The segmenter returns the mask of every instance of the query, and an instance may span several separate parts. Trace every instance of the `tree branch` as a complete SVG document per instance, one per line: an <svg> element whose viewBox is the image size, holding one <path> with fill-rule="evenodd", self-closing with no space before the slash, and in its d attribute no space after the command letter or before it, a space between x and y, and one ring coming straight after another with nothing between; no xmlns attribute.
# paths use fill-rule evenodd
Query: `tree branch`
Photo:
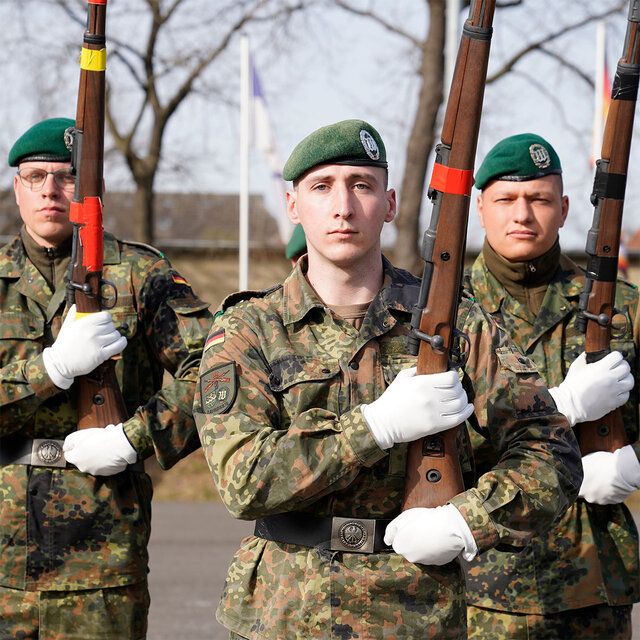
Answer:
<svg viewBox="0 0 640 640"><path fill-rule="evenodd" d="M566 34L579 29L590 23L604 18L620 11L627 4L626 0L621 0L613 7L601 13L587 16L576 23L562 27L556 31L542 36L519 51L509 59L496 71L487 77L487 84L494 82L510 72L521 59L533 51L539 50L545 45L554 40Z"/></svg>

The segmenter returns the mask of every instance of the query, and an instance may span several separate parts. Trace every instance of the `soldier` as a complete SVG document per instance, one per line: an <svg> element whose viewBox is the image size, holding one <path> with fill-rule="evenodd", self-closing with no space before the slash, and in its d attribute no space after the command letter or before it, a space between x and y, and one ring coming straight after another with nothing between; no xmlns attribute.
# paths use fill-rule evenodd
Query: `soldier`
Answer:
<svg viewBox="0 0 640 640"><path fill-rule="evenodd" d="M415 376L415 358L406 354L412 304L418 299L419 279L392 266L381 253L380 231L396 215L396 191L387 188L386 150L377 130L362 120L347 120L314 131L293 150L283 174L294 186L286 193L289 218L304 228L308 249L283 284L264 291L235 293L224 301L205 345L193 410L206 457L222 499L235 518L256 519L255 535L244 540L229 569L217 616L234 638L466 638L463 578L457 556L470 558L501 543L522 547L535 531L547 528L575 498L581 477L576 441L528 359L519 355L470 299L461 300L459 326L469 335L471 344L464 377L456 372ZM407 442L460 424L475 410L479 429L500 452L500 462L444 507L401 511ZM464 471L473 471L469 449L462 442Z"/></svg>
<svg viewBox="0 0 640 640"><path fill-rule="evenodd" d="M638 293L635 286L618 280L616 307L624 311L630 328L635 323L635 342L630 332L613 340L613 352L597 363L585 364L584 337L575 327L579 296L584 286L584 272L560 251L558 232L566 220L570 201L563 193L561 163L552 146L538 135L522 134L503 139L489 152L477 173L478 213L486 234L482 252L472 267L468 281L471 294L508 331L521 353L533 359L560 409L572 424L597 419L621 405L630 444L614 453L598 452L583 457L584 476L579 499L550 530L536 537L527 548L493 550L476 558L467 567L469 638L631 638L631 606L640 599L640 568L638 558L638 535L632 516L621 502L640 486L640 446L638 442L638 390L629 371L638 372ZM480 471L492 467L497 457L488 449L478 461ZM470 430L471 439L481 447L480 438Z"/></svg>
<svg viewBox="0 0 640 640"><path fill-rule="evenodd" d="M306 251L306 239L303 228L299 223L294 228L294 229L285 249L285 257L291 261L292 266L294 266L298 260Z"/></svg>
<svg viewBox="0 0 640 640"><path fill-rule="evenodd" d="M53 118L36 124L18 139L9 153L9 165L19 169L14 179L15 198L24 224L18 236L0 250L0 491L2 495L0 526L0 638L144 639L149 601L147 582L152 486L141 461L155 453L162 467L167 468L200 446L191 410L201 350L211 321L207 304L201 301L160 252L146 245L124 242L104 233L104 278L114 283L118 293L116 307L75 320L75 305L65 314L65 281L70 258L72 228L68 216L74 183L63 133L75 123L67 118ZM77 419L75 376L86 374L117 353L116 373L130 417L124 424L76 431ZM171 373L172 380L162 387L163 372Z"/></svg>

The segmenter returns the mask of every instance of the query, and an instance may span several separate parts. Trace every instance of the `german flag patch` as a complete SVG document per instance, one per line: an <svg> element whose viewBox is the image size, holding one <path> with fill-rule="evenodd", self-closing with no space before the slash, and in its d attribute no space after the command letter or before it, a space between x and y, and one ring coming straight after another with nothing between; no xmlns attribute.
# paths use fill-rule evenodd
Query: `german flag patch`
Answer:
<svg viewBox="0 0 640 640"><path fill-rule="evenodd" d="M185 278L176 273L172 273L172 279L175 284L179 284L184 285L189 287L191 286Z"/></svg>
<svg viewBox="0 0 640 640"><path fill-rule="evenodd" d="M210 335L205 343L204 350L205 351L212 346L223 344L225 339L225 329L220 330L216 331Z"/></svg>

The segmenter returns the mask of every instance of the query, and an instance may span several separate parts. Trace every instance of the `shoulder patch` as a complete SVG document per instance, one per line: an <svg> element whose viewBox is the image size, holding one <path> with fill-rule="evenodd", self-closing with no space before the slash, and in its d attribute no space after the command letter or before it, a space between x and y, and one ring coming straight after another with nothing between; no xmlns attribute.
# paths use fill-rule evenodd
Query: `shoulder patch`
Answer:
<svg viewBox="0 0 640 640"><path fill-rule="evenodd" d="M232 293L223 300L221 307L218 313L222 313L227 309L235 305L240 302L254 298L262 298L275 291L281 288L282 284L279 283L263 290L249 290Z"/></svg>
<svg viewBox="0 0 640 640"><path fill-rule="evenodd" d="M233 404L237 395L238 388L237 383L236 365L235 362L226 362L212 368L200 376L200 392L203 412L207 414L221 414L227 412Z"/></svg>

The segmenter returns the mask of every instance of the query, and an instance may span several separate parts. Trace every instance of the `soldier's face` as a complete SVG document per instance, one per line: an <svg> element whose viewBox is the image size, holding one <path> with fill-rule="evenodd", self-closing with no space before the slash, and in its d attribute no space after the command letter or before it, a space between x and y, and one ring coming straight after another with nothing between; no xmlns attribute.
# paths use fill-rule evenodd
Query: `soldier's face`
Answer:
<svg viewBox="0 0 640 640"><path fill-rule="evenodd" d="M56 247L72 234L73 227L69 220L69 213L70 199L73 195L73 186L65 188L58 185L53 175L49 174L40 190L33 190L23 184L17 175L14 178L14 193L21 217L30 236L39 244L46 247ZM71 167L69 162L22 162L19 167L21 172L36 168L51 172Z"/></svg>
<svg viewBox="0 0 640 640"><path fill-rule="evenodd" d="M569 203L567 196L563 197L560 176L550 175L539 179L522 182L514 182L497 180L489 184L478 198L477 203L478 214L489 244L498 254L513 262L532 260L547 252L554 245L559 230L564 224L568 213Z"/></svg>
<svg viewBox="0 0 640 640"><path fill-rule="evenodd" d="M304 228L310 265L325 261L341 267L355 266L360 261L380 251L380 234L384 223L394 220L396 209L396 197L394 189L387 189L385 170L379 167L336 165L321 165L307 173L298 183L296 189L287 192L287 208L290 219L295 223L300 222Z"/></svg>

